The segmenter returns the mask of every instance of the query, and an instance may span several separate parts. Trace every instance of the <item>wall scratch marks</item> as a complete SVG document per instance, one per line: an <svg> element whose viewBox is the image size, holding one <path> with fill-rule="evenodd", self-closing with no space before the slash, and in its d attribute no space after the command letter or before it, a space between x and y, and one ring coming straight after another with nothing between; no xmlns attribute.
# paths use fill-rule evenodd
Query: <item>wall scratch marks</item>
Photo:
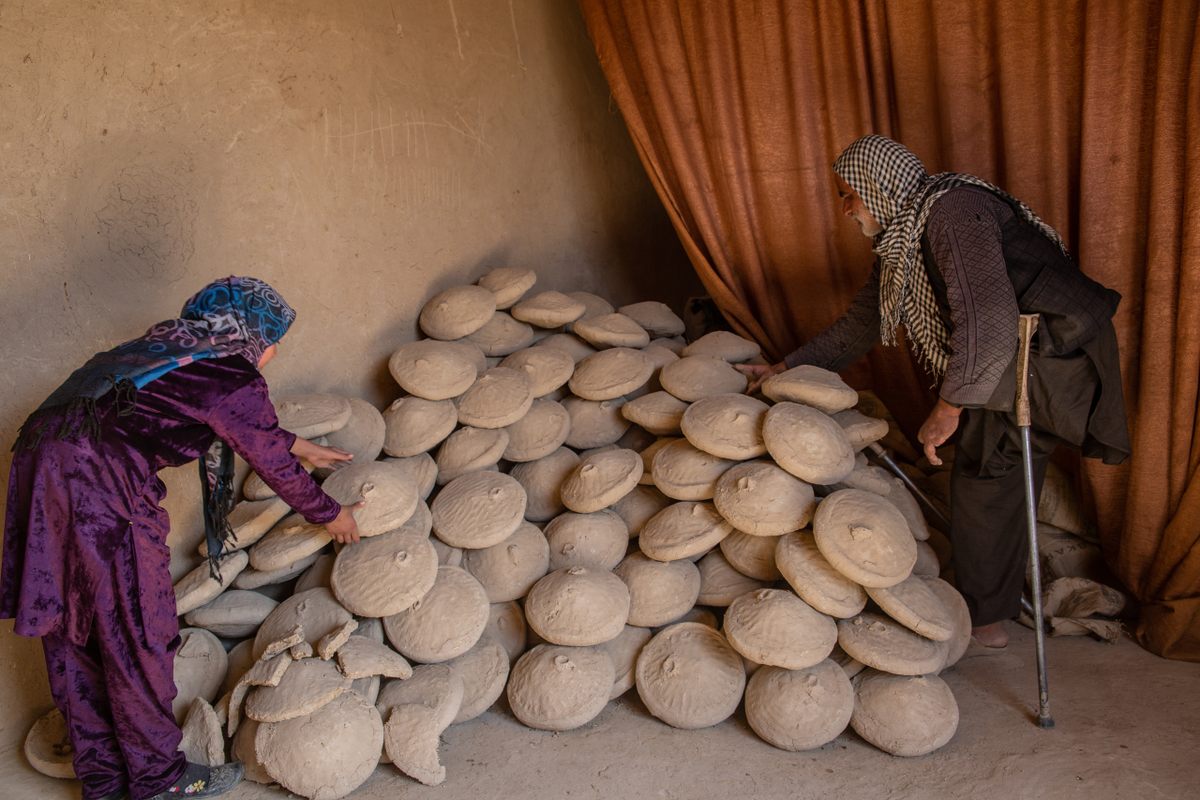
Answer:
<svg viewBox="0 0 1200 800"><path fill-rule="evenodd" d="M463 46L453 0L447 0L451 16L452 25L457 43L458 50L458 54L461 59L465 60L465 56L463 50Z"/></svg>
<svg viewBox="0 0 1200 800"><path fill-rule="evenodd" d="M515 17L515 12L513 4L513 0L508 0L510 16L516 50L518 64L523 71L527 71L527 67L523 59L520 40Z"/></svg>

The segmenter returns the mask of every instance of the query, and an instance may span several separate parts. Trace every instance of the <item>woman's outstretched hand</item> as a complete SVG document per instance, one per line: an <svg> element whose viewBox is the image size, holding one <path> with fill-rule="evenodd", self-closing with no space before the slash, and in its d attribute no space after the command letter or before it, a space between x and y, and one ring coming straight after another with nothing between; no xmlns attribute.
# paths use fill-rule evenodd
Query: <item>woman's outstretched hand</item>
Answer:
<svg viewBox="0 0 1200 800"><path fill-rule="evenodd" d="M291 448L291 453L296 456L307 461L318 468L334 468L342 463L353 460L353 454L338 448L319 445L313 442L297 437Z"/></svg>
<svg viewBox="0 0 1200 800"><path fill-rule="evenodd" d="M352 544L360 541L360 534L353 512L365 505L367 501L363 500L351 506L342 506L336 518L325 525L326 529L335 541L341 544Z"/></svg>

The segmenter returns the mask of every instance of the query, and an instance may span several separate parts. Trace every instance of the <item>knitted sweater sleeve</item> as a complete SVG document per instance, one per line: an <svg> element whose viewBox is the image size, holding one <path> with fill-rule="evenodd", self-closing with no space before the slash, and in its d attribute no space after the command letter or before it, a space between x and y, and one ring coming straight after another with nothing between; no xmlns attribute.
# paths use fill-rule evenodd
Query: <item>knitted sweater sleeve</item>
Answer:
<svg viewBox="0 0 1200 800"><path fill-rule="evenodd" d="M950 319L949 362L939 393L949 403L962 406L982 406L988 401L1016 352L1018 305L1003 254L1001 227L1013 213L1005 203L984 190L963 187L948 192L938 199L931 210L925 232L934 263L944 282Z"/></svg>
<svg viewBox="0 0 1200 800"><path fill-rule="evenodd" d="M830 326L785 358L785 363L788 368L804 365L812 365L839 372L867 353L880 338L879 292L879 266L877 262L866 284L857 292L847 312Z"/></svg>

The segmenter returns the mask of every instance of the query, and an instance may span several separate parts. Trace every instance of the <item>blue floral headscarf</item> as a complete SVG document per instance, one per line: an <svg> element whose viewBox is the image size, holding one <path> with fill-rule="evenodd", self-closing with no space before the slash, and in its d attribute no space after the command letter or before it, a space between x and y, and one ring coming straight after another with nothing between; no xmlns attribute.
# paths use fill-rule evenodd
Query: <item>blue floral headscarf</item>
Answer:
<svg viewBox="0 0 1200 800"><path fill-rule="evenodd" d="M265 349L282 339L297 314L269 284L256 278L232 276L208 284L185 303L179 317L154 324L144 335L93 356L48 397L23 425L17 444L35 448L57 416L46 411L66 408L55 435L61 439L83 432L94 437L99 431L102 415L96 402L114 391L116 414L123 415L133 411L137 390L177 368L202 359L241 356L256 366ZM233 453L226 443L217 439L200 463L208 551L213 575L225 542L235 539L226 519L233 503Z"/></svg>

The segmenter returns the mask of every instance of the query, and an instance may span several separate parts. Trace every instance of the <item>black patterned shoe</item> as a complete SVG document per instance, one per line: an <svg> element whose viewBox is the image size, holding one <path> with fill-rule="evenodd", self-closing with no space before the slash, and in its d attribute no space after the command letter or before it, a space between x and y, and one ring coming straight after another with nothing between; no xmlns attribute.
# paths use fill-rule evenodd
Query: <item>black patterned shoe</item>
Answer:
<svg viewBox="0 0 1200 800"><path fill-rule="evenodd" d="M228 792L242 780L244 772L242 764L237 762L211 767L189 762L182 776L172 785L153 796L152 800L173 800L214 797Z"/></svg>

